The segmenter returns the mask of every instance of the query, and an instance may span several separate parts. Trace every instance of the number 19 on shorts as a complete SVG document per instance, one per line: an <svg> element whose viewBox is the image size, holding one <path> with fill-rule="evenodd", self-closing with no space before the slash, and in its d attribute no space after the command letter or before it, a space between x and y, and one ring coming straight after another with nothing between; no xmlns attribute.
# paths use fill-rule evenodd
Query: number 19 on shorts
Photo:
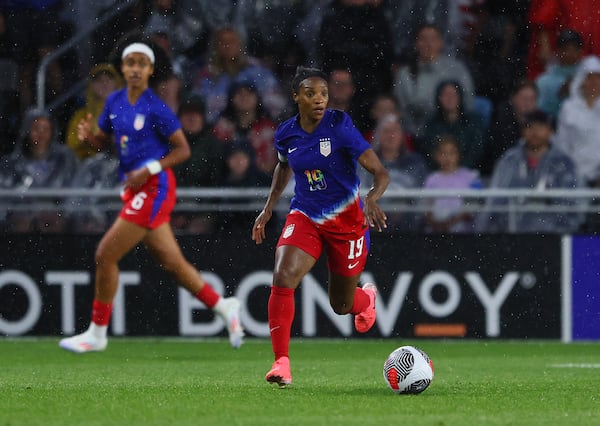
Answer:
<svg viewBox="0 0 600 426"><path fill-rule="evenodd" d="M348 259L351 260L358 258L362 255L364 247L364 243L365 237L363 236L356 240L349 240L349 248Z"/></svg>

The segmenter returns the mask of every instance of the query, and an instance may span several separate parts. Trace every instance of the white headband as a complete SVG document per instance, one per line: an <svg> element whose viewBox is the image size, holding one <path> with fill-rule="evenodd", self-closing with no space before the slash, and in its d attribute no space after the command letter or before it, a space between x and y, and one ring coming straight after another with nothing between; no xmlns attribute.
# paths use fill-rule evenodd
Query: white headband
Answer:
<svg viewBox="0 0 600 426"><path fill-rule="evenodd" d="M132 53L141 53L149 57L151 63L154 64L155 60L154 51L153 53L152 49L145 44L141 43L132 43L126 47L123 51L122 56L122 60L128 55Z"/></svg>

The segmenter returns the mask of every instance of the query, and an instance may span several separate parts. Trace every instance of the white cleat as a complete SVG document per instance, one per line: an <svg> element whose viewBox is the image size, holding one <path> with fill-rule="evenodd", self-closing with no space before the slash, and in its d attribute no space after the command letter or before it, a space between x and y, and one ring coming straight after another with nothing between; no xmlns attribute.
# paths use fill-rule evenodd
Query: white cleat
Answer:
<svg viewBox="0 0 600 426"><path fill-rule="evenodd" d="M99 338L95 336L88 330L84 333L67 338L61 339L59 343L60 347L66 350L77 353L82 353L96 351L102 351L106 349L107 345L107 338Z"/></svg>
<svg viewBox="0 0 600 426"><path fill-rule="evenodd" d="M233 348L238 349L243 344L244 330L240 321L240 302L236 297L222 298L222 305L219 313L225 322L226 323L229 336L230 343Z"/></svg>

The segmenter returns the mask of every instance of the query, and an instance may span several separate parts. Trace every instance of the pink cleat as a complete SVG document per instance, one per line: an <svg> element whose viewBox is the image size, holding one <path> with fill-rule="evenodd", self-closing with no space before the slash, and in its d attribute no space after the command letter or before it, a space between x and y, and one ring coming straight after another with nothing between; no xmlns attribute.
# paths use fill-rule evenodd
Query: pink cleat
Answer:
<svg viewBox="0 0 600 426"><path fill-rule="evenodd" d="M281 357L275 361L270 371L267 373L265 378L267 382L271 383L275 383L279 385L279 387L284 387L292 384L292 379L290 367L290 361L288 357Z"/></svg>
<svg viewBox="0 0 600 426"><path fill-rule="evenodd" d="M363 291L369 296L370 301L369 305L366 310L360 313L355 316L355 326L356 330L360 333L365 333L371 329L374 324L376 319L375 300L377 292L378 291L376 285L372 283L367 283L362 286Z"/></svg>

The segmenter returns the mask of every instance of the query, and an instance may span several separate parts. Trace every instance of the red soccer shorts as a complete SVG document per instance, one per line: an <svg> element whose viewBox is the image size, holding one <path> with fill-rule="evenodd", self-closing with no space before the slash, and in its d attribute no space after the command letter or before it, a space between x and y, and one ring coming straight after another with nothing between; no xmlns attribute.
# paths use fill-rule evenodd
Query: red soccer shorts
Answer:
<svg viewBox="0 0 600 426"><path fill-rule="evenodd" d="M124 206L118 216L127 221L148 229L154 229L169 221L176 202L176 183L174 175L171 169L167 169L162 172L149 178L139 191L135 192L128 188L124 190L121 196Z"/></svg>
<svg viewBox="0 0 600 426"><path fill-rule="evenodd" d="M300 212L291 212L287 216L285 225L276 246L290 245L300 248L314 258L319 260L324 247L327 255L327 264L330 271L343 276L352 276L360 274L364 269L367 260L370 238L368 226L352 227L345 229L338 227L333 231L317 224Z"/></svg>

